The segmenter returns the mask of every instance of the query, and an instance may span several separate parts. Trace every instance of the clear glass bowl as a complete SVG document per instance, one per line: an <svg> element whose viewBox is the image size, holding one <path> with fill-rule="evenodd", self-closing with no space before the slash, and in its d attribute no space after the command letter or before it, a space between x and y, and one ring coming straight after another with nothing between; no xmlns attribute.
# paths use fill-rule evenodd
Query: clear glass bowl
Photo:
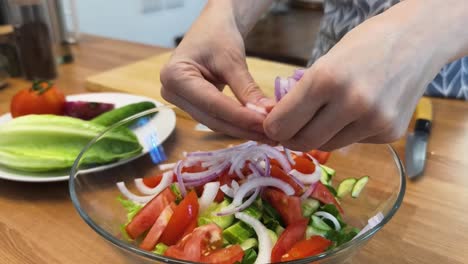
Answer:
<svg viewBox="0 0 468 264"><path fill-rule="evenodd" d="M130 189L136 192L133 183L133 179L154 175L160 172L157 164L167 157L162 163L170 163L181 159L183 151L210 150L226 147L230 144L242 143L242 141L211 132L196 131L196 122L178 117L176 129L160 146L157 141L158 129L154 127L146 128L146 133L140 142L147 151L136 157L107 165L82 165L83 156L91 150L95 144L104 138L110 132L130 124L132 129L139 125L147 126L147 120L157 113L159 109L153 109L127 119L113 126L96 138L81 152L72 169L69 184L69 189L72 201L79 214L88 225L105 239L121 250L124 258L130 258L133 263L191 263L153 254L121 239L120 232L121 225L126 222L126 212L117 200L120 193L116 186L117 182L124 181ZM363 228L369 219L381 211L385 217L382 222L361 236L332 250L316 256L300 260L294 263L309 263L320 260L320 263L345 263L386 224L390 221L400 206L405 192L406 180L404 172L400 159L391 146L385 145L355 144L339 150L332 153L327 165L336 170L336 174L333 179L333 184L336 188L338 183L345 178L352 177L358 178L364 175L370 175L370 180L357 200L349 197L342 200L342 206L345 212L344 220L359 228Z"/></svg>

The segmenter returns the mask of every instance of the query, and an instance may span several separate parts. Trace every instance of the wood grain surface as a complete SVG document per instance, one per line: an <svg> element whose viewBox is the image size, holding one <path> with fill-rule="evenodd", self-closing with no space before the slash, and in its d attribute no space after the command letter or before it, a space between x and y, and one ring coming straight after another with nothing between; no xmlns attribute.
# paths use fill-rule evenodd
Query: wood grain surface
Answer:
<svg viewBox="0 0 468 264"><path fill-rule="evenodd" d="M434 121L428 149L428 161L425 175L418 182L408 182L407 191L403 204L396 215L355 257L351 263L381 263L385 264L416 263L450 263L457 264L468 263L468 170L468 103L453 100L433 99ZM106 263L132 263L128 258L103 239L84 223L75 210L69 198L67 182L55 183L32 184L0 180L0 264L30 264L79 263L97 264ZM58 86L67 94L90 92L84 88L85 79L92 75L164 52L164 49L125 42L89 36L85 36L78 46L74 47L76 63L60 67ZM30 84L21 80L11 80L11 86L0 91L0 115L8 112L11 95ZM174 135L170 139L172 145L181 144L197 131L193 130L194 122L190 120L179 120ZM404 154L404 139L393 144L402 159ZM218 140L212 140L217 144L233 142L230 138L218 135L212 135ZM212 146L200 146L200 150L214 146L214 142Z"/></svg>

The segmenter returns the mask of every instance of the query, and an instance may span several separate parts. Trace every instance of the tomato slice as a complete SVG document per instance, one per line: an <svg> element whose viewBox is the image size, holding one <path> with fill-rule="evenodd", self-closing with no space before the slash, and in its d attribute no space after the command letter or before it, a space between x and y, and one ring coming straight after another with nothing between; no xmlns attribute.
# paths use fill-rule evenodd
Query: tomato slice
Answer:
<svg viewBox="0 0 468 264"><path fill-rule="evenodd" d="M166 207L161 213L154 224L149 231L140 245L140 248L150 251L154 249L161 235L167 226L173 214L174 210L176 206L174 202L173 202L167 206Z"/></svg>
<svg viewBox="0 0 468 264"><path fill-rule="evenodd" d="M303 240L296 243L292 247L286 254L281 257L281 261L291 261L300 259L316 255L324 252L327 248L331 246L332 242L329 240L320 236L313 236L308 239Z"/></svg>
<svg viewBox="0 0 468 264"><path fill-rule="evenodd" d="M176 208L166 228L161 236L160 241L168 245L173 245L177 243L181 239L184 232L191 222L197 217L199 208L198 198L195 192L191 190L187 195L180 203Z"/></svg>
<svg viewBox="0 0 468 264"><path fill-rule="evenodd" d="M166 256L184 260L199 262L203 256L209 255L212 251L217 249L222 246L222 229L214 223L201 226L194 229L192 233L189 234L182 239L175 245L170 246L165 253Z"/></svg>
<svg viewBox="0 0 468 264"><path fill-rule="evenodd" d="M280 262L283 255L287 253L291 248L295 244L300 241L304 239L308 223L308 219L302 219L289 225L283 232L278 239L272 250L271 257L272 262Z"/></svg>
<svg viewBox="0 0 468 264"><path fill-rule="evenodd" d="M313 157L321 164L325 164L328 160L331 154L332 153L328 152L317 150L312 150L307 153L309 154Z"/></svg>
<svg viewBox="0 0 468 264"><path fill-rule="evenodd" d="M151 228L166 206L175 201L176 197L169 188L167 188L154 198L143 207L135 216L129 224L125 228L127 233L133 240L142 234L147 230Z"/></svg>
<svg viewBox="0 0 468 264"><path fill-rule="evenodd" d="M289 225L304 219L301 206L300 198L296 196L287 196L286 194L279 190L271 188L267 188L264 193L264 199L272 205L279 213L283 221L287 225Z"/></svg>
<svg viewBox="0 0 468 264"><path fill-rule="evenodd" d="M335 197L328 189L328 188L319 181L316 186L312 194L311 193L311 197L325 204L332 204L336 206L339 211L343 214L344 212L342 208L338 202L337 201Z"/></svg>
<svg viewBox="0 0 468 264"><path fill-rule="evenodd" d="M193 230L197 227L198 223L197 218L196 216L189 224L184 231L183 236L182 234L182 238L189 234L193 232Z"/></svg>
<svg viewBox="0 0 468 264"><path fill-rule="evenodd" d="M155 188L161 182L162 178L162 174L159 174L157 175L146 177L143 178L143 182L147 187L151 188ZM174 182L177 181L176 175L174 173L172 181Z"/></svg>
<svg viewBox="0 0 468 264"><path fill-rule="evenodd" d="M271 165L271 168L270 175L275 178L279 179L287 183L292 186L295 192L295 195L301 195L303 192L303 188L295 181L283 170L279 167L275 165Z"/></svg>
<svg viewBox="0 0 468 264"><path fill-rule="evenodd" d="M294 159L295 163L292 167L294 169L295 169L300 172L306 174L312 174L315 170L315 164L309 159L305 157L301 156L298 156Z"/></svg>
<svg viewBox="0 0 468 264"><path fill-rule="evenodd" d="M243 260L244 252L240 246L241 245L235 245L228 247L215 250L208 255L206 256L202 256L201 258L201 262L204 263L228 264L240 263Z"/></svg>

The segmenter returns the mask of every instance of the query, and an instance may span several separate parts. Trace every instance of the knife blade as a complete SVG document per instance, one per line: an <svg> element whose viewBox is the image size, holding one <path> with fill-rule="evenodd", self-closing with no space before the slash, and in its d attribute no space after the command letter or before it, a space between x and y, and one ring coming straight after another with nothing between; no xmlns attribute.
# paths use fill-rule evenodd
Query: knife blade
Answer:
<svg viewBox="0 0 468 264"><path fill-rule="evenodd" d="M422 97L419 102L416 109L415 114L416 122L415 120L414 132L408 135L405 148L405 161L407 174L410 179L415 179L423 174L425 168L427 147L432 125L432 105L430 99Z"/></svg>

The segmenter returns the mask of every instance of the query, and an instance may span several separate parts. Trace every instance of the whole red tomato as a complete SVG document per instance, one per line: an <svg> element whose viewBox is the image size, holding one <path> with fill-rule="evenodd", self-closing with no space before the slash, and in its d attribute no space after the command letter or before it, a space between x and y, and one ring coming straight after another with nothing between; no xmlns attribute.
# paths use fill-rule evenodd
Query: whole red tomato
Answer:
<svg viewBox="0 0 468 264"><path fill-rule="evenodd" d="M52 114L59 115L63 114L65 102L65 95L55 87L52 82L44 81L35 81L31 88L22 90L15 95L11 101L10 110L12 116L17 117L30 114Z"/></svg>

